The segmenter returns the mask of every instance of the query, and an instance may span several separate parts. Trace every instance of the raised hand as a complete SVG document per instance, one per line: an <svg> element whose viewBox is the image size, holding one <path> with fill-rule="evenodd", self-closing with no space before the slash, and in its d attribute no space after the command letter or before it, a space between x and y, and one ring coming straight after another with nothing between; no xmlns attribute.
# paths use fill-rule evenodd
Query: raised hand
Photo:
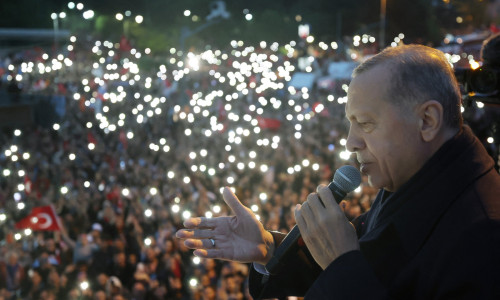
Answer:
<svg viewBox="0 0 500 300"><path fill-rule="evenodd" d="M223 192L223 198L234 214L234 216L228 217L206 218L203 217L191 218L184 222L185 229L179 230L176 234L177 238L185 239L184 243L188 248L195 249L194 254L199 257L238 261L239 262L256 262L264 265L269 261L273 254L274 250L274 242L271 234L265 230L263 226L251 210L243 205L227 186Z"/></svg>

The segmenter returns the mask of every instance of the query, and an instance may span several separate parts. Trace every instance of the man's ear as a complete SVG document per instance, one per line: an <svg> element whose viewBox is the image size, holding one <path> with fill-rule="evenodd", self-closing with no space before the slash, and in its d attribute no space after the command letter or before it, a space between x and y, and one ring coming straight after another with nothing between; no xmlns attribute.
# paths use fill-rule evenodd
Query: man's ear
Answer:
<svg viewBox="0 0 500 300"><path fill-rule="evenodd" d="M430 100L425 102L419 106L418 113L420 120L419 124L421 133L422 139L427 142L434 140L441 130L443 125L443 106L438 101L434 100Z"/></svg>

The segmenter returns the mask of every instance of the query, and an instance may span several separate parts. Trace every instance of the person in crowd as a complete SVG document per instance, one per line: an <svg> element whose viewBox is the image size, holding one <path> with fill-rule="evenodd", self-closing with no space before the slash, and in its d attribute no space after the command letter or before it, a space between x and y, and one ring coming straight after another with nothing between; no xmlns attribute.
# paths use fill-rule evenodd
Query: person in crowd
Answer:
<svg viewBox="0 0 500 300"><path fill-rule="evenodd" d="M346 148L356 154L362 174L366 175L371 186L380 189L371 209L350 223L327 187L319 186L316 193L309 194L305 202L294 207L295 218L307 248L296 255L276 274L269 274L265 268L285 234L267 232L250 209L244 206L229 188L224 188L224 199L235 216L214 218L197 217L188 219L177 235L197 256L254 263L250 277L250 289L254 298L282 298L289 295L304 296L308 299L495 299L500 296L500 201L500 176L494 168L494 162L468 126L464 126L460 110L461 100L459 88L450 65L442 52L422 45L405 45L389 48L362 63L353 73L353 78L349 87L346 116L350 124Z"/></svg>

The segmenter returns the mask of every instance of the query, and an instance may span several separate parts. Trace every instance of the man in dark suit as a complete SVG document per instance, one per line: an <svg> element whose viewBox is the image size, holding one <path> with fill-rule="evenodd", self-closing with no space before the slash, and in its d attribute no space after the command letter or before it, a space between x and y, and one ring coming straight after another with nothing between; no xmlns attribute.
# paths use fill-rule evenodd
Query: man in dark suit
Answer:
<svg viewBox="0 0 500 300"><path fill-rule="evenodd" d="M251 293L256 298L282 298L288 295L306 295L306 299L500 299L500 176L494 169L494 162L468 127L462 124L460 92L453 71L442 52L424 46L410 45L389 48L361 64L354 72L348 91L346 113L350 126L346 148L357 155L361 172L367 175L370 184L380 190L370 211L349 223L327 187L320 186L317 193L310 194L304 203L295 208L296 221L307 247L290 260L278 274L269 275L263 267L271 258L283 235L266 231L248 208L244 207L229 189L224 190L224 199L236 216L210 219L193 217L184 223L187 228L176 233L198 256L252 262L256 265L250 276Z"/></svg>

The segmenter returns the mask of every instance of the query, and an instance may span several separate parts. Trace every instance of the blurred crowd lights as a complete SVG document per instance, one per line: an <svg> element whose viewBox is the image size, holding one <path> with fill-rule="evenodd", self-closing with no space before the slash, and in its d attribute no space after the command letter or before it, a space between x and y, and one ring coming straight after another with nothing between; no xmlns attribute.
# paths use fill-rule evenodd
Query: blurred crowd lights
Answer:
<svg viewBox="0 0 500 300"><path fill-rule="evenodd" d="M72 94L75 101L86 99L85 106L96 108L100 97L108 102L95 115L95 123L87 122L86 127L90 129L97 125L106 135L123 127L128 141L135 138L130 122L145 124L149 119L165 114L166 98L147 93L167 80L178 82L192 71L205 71L218 84L235 88L231 91L224 87L216 88L207 94L195 92L189 100L189 112L179 105L174 106L173 117L176 122L182 122L186 127L183 134L187 137L211 138L213 134L225 132L227 160L213 165L202 163L210 154L205 148L187 152L192 162L190 168L192 172L202 172L215 177L219 170L227 170L231 165L240 170L247 168L260 170L263 174L269 171L269 167L259 156L260 151L250 147L247 156L243 158L236 154L240 145L251 137L256 146L277 149L281 143L279 135L271 137L260 136L262 132L257 118L269 110L291 110L285 117L294 130L292 135L297 141L303 138L304 124L326 109L325 104L321 103L312 109L306 101L311 97L307 88L288 87L289 98L278 99L261 96L249 108L250 113L240 114L237 110L237 101L251 92L259 94L267 90L284 89L296 68L288 61L279 59L277 53L280 48L285 49L286 56L292 57L295 52L296 41L283 45L273 42L260 41L259 49L266 49L266 53L260 53L252 46L245 45L243 41L232 40L230 51L209 49L198 54L190 51L186 54L175 48L170 48L171 57L158 67L153 76L144 76L136 60L141 58L142 54L149 54L151 50L130 49L131 56L120 61L114 60L120 44L107 41L96 41L92 49L95 59L91 66L96 75L101 72L101 76L88 77L81 79L81 89ZM25 81L24 73L36 73L43 74L72 67L74 62L60 53L51 60L49 54L43 53L41 62L25 62L20 67L21 72L8 80ZM320 164L307 158L289 165L286 172L294 174L308 167L315 171L320 170ZM227 114L229 126L222 124L212 110L219 98L223 103L223 108ZM14 162L21 157L25 160L30 159L30 154L19 152L16 145L12 145L3 152ZM166 138L149 142L149 150L169 152L171 148ZM376 38L367 34L353 36L353 47L376 42ZM117 104L132 96L138 103L129 111L120 111ZM171 206L172 213L182 213L184 219L191 217L191 211L182 207L177 197L176 203ZM192 183L189 176L170 170L165 173L168 179L180 178L184 184ZM454 63L466 57L472 66L477 63L472 56L464 54L446 56ZM316 44L321 50L338 49L339 43L320 41ZM131 95L127 95L124 85L141 85L144 89ZM327 102L347 103L347 96L327 95ZM219 205L215 205L204 215L209 218L222 212ZM352 153L346 150L337 152L341 160L349 160ZM114 15L118 21L132 16L131 11ZM238 181L236 175L225 176L226 183L231 185ZM83 10L83 4L70 2L67 8ZM395 37L392 46L402 43L404 37L402 33ZM227 71L222 71L219 66L230 59ZM267 193L259 193L260 202L267 202ZM158 190L152 186L148 191L151 196L158 195ZM149 208L144 211L145 217L153 217L153 211ZM68 159L73 162L77 158L76 153L68 153ZM60 190L61 194L70 193L69 187L63 186ZM120 192L127 198L131 193L127 187ZM24 209L24 204L18 196L17 209ZM144 21L143 17L138 15L133 18L138 24ZM56 123L51 127L56 131L61 131L61 124ZM2 174L6 177L11 175L11 170L4 168ZM97 145L91 142L86 145L91 152ZM19 129L14 129L14 136L19 137L23 132ZM84 181L84 186L89 189L94 183ZM343 137L338 143L344 147L347 141ZM192 16L191 10L184 10L184 16ZM309 35L306 42L314 43L314 37ZM103 94L97 94L97 87L106 90ZM16 65L8 65L9 71L15 71ZM26 188L21 182L18 186L19 192ZM72 35L70 42L75 44L77 37ZM260 81L250 80L253 76L260 76ZM257 212L259 207L252 204L252 211ZM207 128L199 129L200 124L209 124ZM347 93L348 87L345 83L341 88ZM245 17L254 18L247 10ZM490 136L487 143L493 143L494 139ZM98 184L99 190L104 190L104 185ZM24 171L18 173L19 177L25 176ZM127 70L122 75L119 70ZM313 72L312 66L308 71Z"/></svg>

